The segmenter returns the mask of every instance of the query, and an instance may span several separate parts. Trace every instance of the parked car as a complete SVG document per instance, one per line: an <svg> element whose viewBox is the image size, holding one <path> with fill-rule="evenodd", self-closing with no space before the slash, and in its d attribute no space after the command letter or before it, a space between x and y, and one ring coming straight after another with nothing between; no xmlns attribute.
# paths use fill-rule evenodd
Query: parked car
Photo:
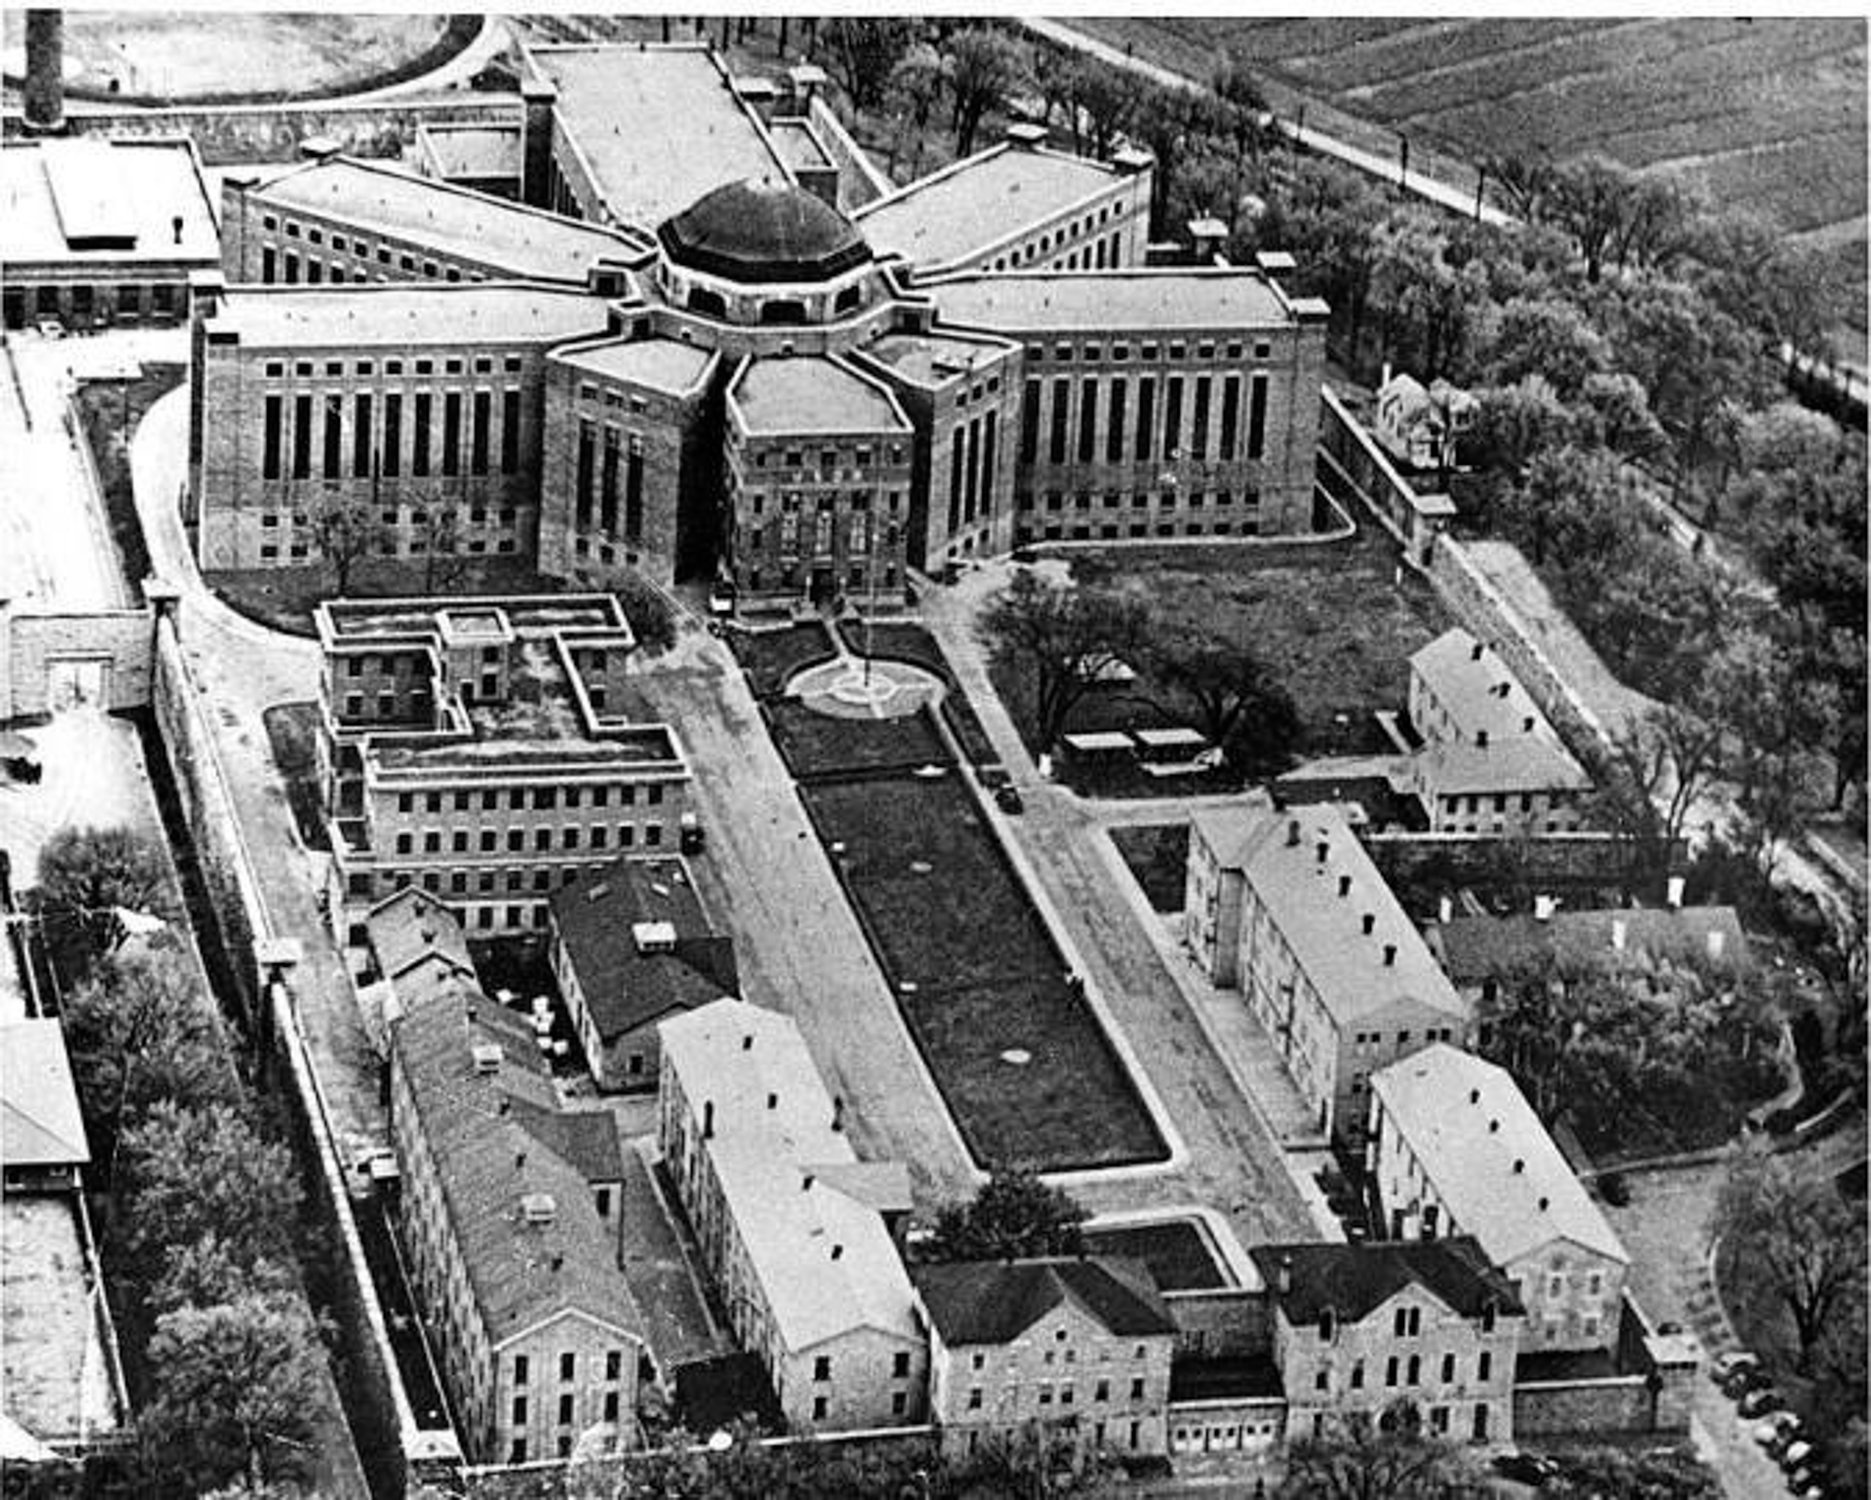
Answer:
<svg viewBox="0 0 1871 1500"><path fill-rule="evenodd" d="M1496 1455L1492 1461L1493 1469L1504 1477L1537 1487L1559 1474L1559 1466L1552 1460L1540 1455L1521 1451L1512 1451Z"/></svg>
<svg viewBox="0 0 1871 1500"><path fill-rule="evenodd" d="M1715 1383L1725 1387L1729 1379L1745 1368L1759 1368L1759 1359L1751 1353L1743 1351L1721 1354L1709 1366L1710 1379Z"/></svg>
<svg viewBox="0 0 1871 1500"><path fill-rule="evenodd" d="M1814 1454L1813 1444L1802 1439L1797 1438L1787 1444L1783 1451L1779 1454L1779 1462L1785 1471L1792 1473L1804 1467Z"/></svg>
<svg viewBox="0 0 1871 1500"><path fill-rule="evenodd" d="M1757 1417L1780 1408L1783 1402L1781 1394L1770 1385L1758 1385L1745 1391L1740 1397L1738 1409L1741 1416L1750 1418Z"/></svg>
<svg viewBox="0 0 1871 1500"><path fill-rule="evenodd" d="M1622 1173L1615 1171L1610 1171L1598 1176L1596 1183L1601 1198L1607 1203L1615 1207L1622 1207L1628 1205L1631 1196L1628 1181Z"/></svg>
<svg viewBox="0 0 1871 1500"><path fill-rule="evenodd" d="M1761 1446L1777 1456L1791 1442L1799 1435L1802 1426L1801 1419L1792 1413L1782 1412L1772 1415L1756 1427L1753 1433L1754 1440Z"/></svg>
<svg viewBox="0 0 1871 1500"><path fill-rule="evenodd" d="M1748 1365L1734 1372L1722 1382L1722 1389L1729 1398L1737 1400L1748 1391L1769 1384L1769 1377L1756 1365Z"/></svg>
<svg viewBox="0 0 1871 1500"><path fill-rule="evenodd" d="M999 787L995 792L995 801L1001 810L1011 815L1021 814L1024 809L1024 802L1016 787L1009 784Z"/></svg>

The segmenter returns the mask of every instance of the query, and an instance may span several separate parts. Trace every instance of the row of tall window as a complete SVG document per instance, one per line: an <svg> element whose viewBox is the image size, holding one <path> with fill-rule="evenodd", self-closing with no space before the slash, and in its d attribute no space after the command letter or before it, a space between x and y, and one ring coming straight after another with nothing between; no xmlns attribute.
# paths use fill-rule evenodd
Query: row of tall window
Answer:
<svg viewBox="0 0 1871 1500"><path fill-rule="evenodd" d="M498 428L494 418L494 391L443 390L438 413L435 391L354 392L348 401L344 392L267 394L263 406L262 476L270 480L289 476L295 479L398 478L406 471L413 477L490 474L497 455L499 473L509 475L518 471L522 425L521 390L510 387L501 392Z"/></svg>
<svg viewBox="0 0 1871 1500"><path fill-rule="evenodd" d="M635 433L624 434L611 423L602 424L601 446L598 423L581 417L577 445L575 491L575 530L590 531L595 514L600 530L611 537L619 535L620 455L622 471L622 536L631 543L641 539L644 519L644 456L642 435Z"/></svg>
<svg viewBox="0 0 1871 1500"><path fill-rule="evenodd" d="M1075 383L1070 377L1054 377L1049 383L1035 377L1025 381L1020 458L1029 465L1039 458L1041 430L1047 432L1046 458L1051 464L1150 461L1160 455L1167 460L1258 460L1264 455L1268 376L1258 373L1249 377L1245 445L1241 444L1241 378L1233 373L1220 378L1219 411L1214 398L1215 376L1137 377L1133 418L1130 379L1085 377ZM1158 387L1162 392L1163 419L1160 430L1157 423Z"/></svg>
<svg viewBox="0 0 1871 1500"><path fill-rule="evenodd" d="M948 506L948 529L952 533L992 514L995 459L998 440L998 412L989 410L970 419L963 428L957 428L952 438Z"/></svg>

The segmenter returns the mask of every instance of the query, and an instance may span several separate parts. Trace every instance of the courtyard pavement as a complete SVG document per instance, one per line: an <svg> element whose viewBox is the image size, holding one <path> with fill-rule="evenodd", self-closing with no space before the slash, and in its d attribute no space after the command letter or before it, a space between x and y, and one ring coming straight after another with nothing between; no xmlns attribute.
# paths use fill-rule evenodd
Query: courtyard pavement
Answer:
<svg viewBox="0 0 1871 1500"><path fill-rule="evenodd" d="M1087 965L1088 982L1095 985L1183 1139L1187 1161L1175 1172L1074 1184L1072 1193L1096 1213L1193 1201L1223 1212L1245 1245L1337 1233L1309 1181L1318 1161L1283 1151L1269 1122L1289 1115L1290 1084L1266 1084L1262 1068L1230 1069L1214 1034L1204 1027L1133 898L1134 881L1114 867L1105 821L1176 822L1209 798L1150 799L1144 804L1083 803L1069 792L1041 779L988 677L984 651L974 633L974 618L987 597L1012 575L1007 564L967 572L956 585L926 592L922 612L981 719L986 733L1025 799L1026 812L1001 824L1025 852L1058 919Z"/></svg>

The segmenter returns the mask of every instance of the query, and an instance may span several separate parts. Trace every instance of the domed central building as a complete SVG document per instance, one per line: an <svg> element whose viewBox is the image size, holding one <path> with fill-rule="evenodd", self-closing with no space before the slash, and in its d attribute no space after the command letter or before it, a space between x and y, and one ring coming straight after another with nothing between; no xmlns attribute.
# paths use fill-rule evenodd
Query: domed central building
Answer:
<svg viewBox="0 0 1871 1500"><path fill-rule="evenodd" d="M557 350L550 360L556 397L548 402L545 491L541 532L541 569L600 585L613 568L690 575L712 567L746 605L851 597L867 603L900 599L909 567L923 567L961 526L942 525L933 549L926 491L932 463L966 465L968 549L991 550L989 493L1006 457L994 451L1010 434L1014 383L998 371L1019 349L995 338L934 338L929 301L906 294L848 216L797 184L746 180L716 188L657 227L655 262L639 270L642 298L617 310L615 337ZM991 370L994 401L972 401L966 388L939 414L937 394L952 374ZM950 373L909 358L904 340L952 346Z"/></svg>

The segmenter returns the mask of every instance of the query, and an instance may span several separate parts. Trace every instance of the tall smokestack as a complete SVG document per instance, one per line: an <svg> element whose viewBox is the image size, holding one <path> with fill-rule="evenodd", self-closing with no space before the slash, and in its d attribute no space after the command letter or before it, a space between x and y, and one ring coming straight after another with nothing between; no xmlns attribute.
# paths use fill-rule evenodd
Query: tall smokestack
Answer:
<svg viewBox="0 0 1871 1500"><path fill-rule="evenodd" d="M43 135L60 134L65 130L63 81L62 12L54 9L29 9L26 13L26 69L23 122L27 134Z"/></svg>

